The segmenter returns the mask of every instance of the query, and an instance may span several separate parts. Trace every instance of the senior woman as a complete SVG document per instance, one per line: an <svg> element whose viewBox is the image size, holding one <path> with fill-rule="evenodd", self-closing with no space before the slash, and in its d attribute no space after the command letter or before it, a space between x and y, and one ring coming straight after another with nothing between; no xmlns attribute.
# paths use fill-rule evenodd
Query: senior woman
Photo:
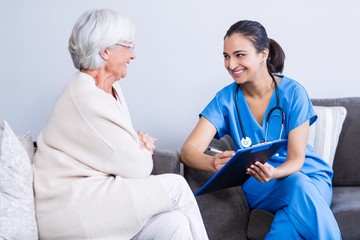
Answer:
<svg viewBox="0 0 360 240"><path fill-rule="evenodd" d="M192 192L183 177L174 174L150 175L153 167L152 154L155 147L155 139L145 132L136 132L133 128L125 99L117 82L128 74L126 66L136 57L133 51L135 31L129 19L112 10L103 9L84 12L75 25L69 40L69 49L74 65L79 70L72 78L59 97L45 127L38 137L38 150L35 157L34 167L34 183L38 226L41 239L208 239L197 204Z"/></svg>

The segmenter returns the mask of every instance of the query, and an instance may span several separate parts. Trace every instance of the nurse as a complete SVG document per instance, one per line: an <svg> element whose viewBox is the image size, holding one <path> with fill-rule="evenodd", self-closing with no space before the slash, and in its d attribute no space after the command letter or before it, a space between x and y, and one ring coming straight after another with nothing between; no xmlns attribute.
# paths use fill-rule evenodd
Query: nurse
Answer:
<svg viewBox="0 0 360 240"><path fill-rule="evenodd" d="M220 90L201 113L199 121L183 145L180 152L183 163L192 168L214 172L218 171L233 155L234 151L227 151L211 156L203 154L213 137L220 138L227 134L231 136L234 142L235 150L253 145L265 141L275 140L280 138L289 140L287 146L282 148L265 164L257 162L246 170L251 177L242 187L250 207L264 209L275 213L275 218L265 239L341 239L341 235L338 225L330 208L332 196L332 182L333 172L331 168L307 143L309 130L309 126L315 122L317 117L307 93L303 86L294 80L281 74L284 66L285 55L280 45L268 37L265 29L259 22L244 20L231 25L224 38L224 64L234 82Z"/></svg>

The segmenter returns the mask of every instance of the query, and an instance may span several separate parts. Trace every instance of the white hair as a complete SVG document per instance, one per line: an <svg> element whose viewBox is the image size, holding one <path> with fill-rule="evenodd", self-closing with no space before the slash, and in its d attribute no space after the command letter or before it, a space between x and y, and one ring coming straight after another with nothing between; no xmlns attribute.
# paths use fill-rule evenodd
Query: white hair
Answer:
<svg viewBox="0 0 360 240"><path fill-rule="evenodd" d="M100 55L106 48L110 47L120 41L124 41L133 42L135 35L135 28L128 18L112 10L106 9L102 9L98 10L91 10L84 13L80 17L73 28L69 41L68 49L71 55L75 68L80 69L92 70L101 68L105 63Z"/></svg>

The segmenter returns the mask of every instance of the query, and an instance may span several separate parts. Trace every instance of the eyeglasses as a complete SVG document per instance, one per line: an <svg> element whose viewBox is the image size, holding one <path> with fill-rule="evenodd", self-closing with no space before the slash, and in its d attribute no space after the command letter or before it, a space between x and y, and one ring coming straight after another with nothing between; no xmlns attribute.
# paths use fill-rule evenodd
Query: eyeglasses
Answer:
<svg viewBox="0 0 360 240"><path fill-rule="evenodd" d="M131 42L121 41L119 41L119 42L114 45L116 45L125 47L131 50L132 51L134 50L135 46L135 44Z"/></svg>

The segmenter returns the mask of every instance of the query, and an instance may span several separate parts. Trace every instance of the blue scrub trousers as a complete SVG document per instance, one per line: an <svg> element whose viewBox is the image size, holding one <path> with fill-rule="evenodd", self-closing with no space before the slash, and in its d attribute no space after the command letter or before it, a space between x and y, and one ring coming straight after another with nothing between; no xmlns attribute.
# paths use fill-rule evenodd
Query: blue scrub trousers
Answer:
<svg viewBox="0 0 360 240"><path fill-rule="evenodd" d="M341 239L341 234L338 225L330 207L332 196L332 188L325 179L321 175L312 176L308 176L300 172L298 172L281 179L272 180L266 183L262 183L251 177L243 186L243 190L247 198L250 208L262 209L276 213L269 233L267 234L266 239L319 239L323 240L334 239Z"/></svg>

